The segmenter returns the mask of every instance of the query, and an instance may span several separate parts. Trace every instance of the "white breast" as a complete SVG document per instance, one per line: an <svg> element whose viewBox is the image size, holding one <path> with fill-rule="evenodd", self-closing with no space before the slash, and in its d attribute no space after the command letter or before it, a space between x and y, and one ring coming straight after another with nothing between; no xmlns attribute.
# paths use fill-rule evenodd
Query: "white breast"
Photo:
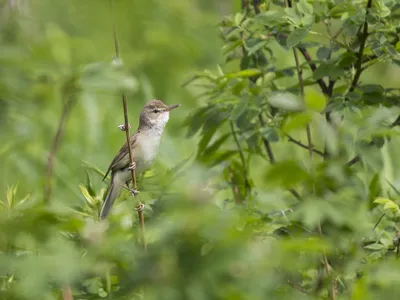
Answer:
<svg viewBox="0 0 400 300"><path fill-rule="evenodd" d="M157 155L160 143L161 137L161 133L151 131L147 131L140 135L137 146L137 150L134 154L137 167L137 172L140 173L148 169Z"/></svg>

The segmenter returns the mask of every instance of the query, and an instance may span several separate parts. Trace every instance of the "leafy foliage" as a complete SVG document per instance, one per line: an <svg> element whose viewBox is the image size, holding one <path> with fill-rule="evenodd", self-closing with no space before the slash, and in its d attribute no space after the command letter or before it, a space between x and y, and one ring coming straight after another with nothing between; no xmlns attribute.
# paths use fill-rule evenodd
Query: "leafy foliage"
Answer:
<svg viewBox="0 0 400 300"><path fill-rule="evenodd" d="M213 15L211 1L115 1L112 10L106 1L62 1L57 4L44 0L11 8L11 2L0 2L3 14L0 53L0 155L2 162L0 205L0 299L9 299L294 299L371 299L392 298L399 290L399 190L398 127L400 120L398 76L399 72L400 5L394 0L347 1L329 0L242 1L242 7L219 22L222 45L217 39L215 23L223 18ZM116 126L123 122L120 93L127 93L131 123L145 101L156 96L168 103L183 103L172 115L164 136L158 161L138 182L141 195L133 200L124 190L107 221L99 223L98 214L107 186L101 181L108 163L125 139ZM144 203L146 251L143 246L135 206L138 200ZM113 19L119 36L122 61L113 61ZM45 170L53 154L54 172ZM47 186L53 187L46 202Z"/></svg>

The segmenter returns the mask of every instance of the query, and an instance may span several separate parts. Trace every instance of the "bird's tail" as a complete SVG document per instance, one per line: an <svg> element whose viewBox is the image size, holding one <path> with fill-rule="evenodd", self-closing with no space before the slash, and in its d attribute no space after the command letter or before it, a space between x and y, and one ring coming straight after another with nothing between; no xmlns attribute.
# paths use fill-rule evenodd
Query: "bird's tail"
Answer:
<svg viewBox="0 0 400 300"><path fill-rule="evenodd" d="M112 177L111 182L111 184L106 197L99 214L100 219L103 220L108 216L115 200L118 196L122 187L119 183L115 183Z"/></svg>

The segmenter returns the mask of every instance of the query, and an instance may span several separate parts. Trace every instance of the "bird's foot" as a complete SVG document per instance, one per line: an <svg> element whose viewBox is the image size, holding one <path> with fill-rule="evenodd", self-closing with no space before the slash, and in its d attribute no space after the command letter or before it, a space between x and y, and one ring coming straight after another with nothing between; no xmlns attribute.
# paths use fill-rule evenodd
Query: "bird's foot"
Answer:
<svg viewBox="0 0 400 300"><path fill-rule="evenodd" d="M122 125L118 125L118 128L122 131L126 131L126 129L125 124L120 124ZM128 124L129 129L132 127L130 126L132 125Z"/></svg>
<svg viewBox="0 0 400 300"><path fill-rule="evenodd" d="M136 163L134 162L130 164L128 168L129 171L137 169L136 168Z"/></svg>
<svg viewBox="0 0 400 300"><path fill-rule="evenodd" d="M136 189L129 189L130 192L132 196L135 196L139 194L140 192Z"/></svg>

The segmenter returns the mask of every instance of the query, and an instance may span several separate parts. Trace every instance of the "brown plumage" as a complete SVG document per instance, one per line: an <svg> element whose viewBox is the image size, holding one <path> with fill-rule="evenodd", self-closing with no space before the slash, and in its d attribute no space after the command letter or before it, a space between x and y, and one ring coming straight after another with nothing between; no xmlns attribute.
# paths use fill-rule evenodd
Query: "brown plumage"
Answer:
<svg viewBox="0 0 400 300"><path fill-rule="evenodd" d="M130 143L135 163L136 174L140 174L149 168L157 153L162 133L165 126L169 118L169 112L180 105L176 105L168 106L159 100L151 100L145 105L140 114L139 126L135 133L130 138ZM127 184L132 180L130 171L129 170L130 162L127 143L125 142L110 164L106 173L103 179L104 180L111 171L111 180L110 187L100 213L100 218L103 219L109 214L110 210L122 187L122 185Z"/></svg>

